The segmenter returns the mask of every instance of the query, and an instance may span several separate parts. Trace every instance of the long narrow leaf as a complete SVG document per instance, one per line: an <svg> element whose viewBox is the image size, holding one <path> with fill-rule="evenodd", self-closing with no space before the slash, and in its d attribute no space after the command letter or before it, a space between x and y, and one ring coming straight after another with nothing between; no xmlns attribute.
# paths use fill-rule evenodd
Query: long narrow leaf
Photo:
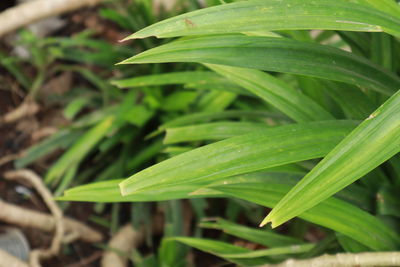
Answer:
<svg viewBox="0 0 400 267"><path fill-rule="evenodd" d="M300 244L304 244L304 242L298 239L297 239L271 231L256 229L244 226L219 218L215 222L205 221L200 223L200 227L204 228L213 229L217 229L221 230L225 233L247 240L263 245L267 247L280 247L293 245Z"/></svg>
<svg viewBox="0 0 400 267"><path fill-rule="evenodd" d="M241 266L259 266L268 262L268 258L263 257L259 257L238 259L232 259L221 256L225 254L229 255L239 253L245 253L252 252L251 250L246 248L237 246L223 242L214 240L201 238L183 237L174 237L169 240L174 240L195 248L215 255L226 259L227 260L240 265Z"/></svg>
<svg viewBox="0 0 400 267"><path fill-rule="evenodd" d="M300 0L255 0L251 1L240 1L235 3L222 5L199 10L178 16L162 21L141 30L126 38L126 39L143 38L151 36L155 36L159 38L192 35L248 32L257 31L290 30L318 29L333 30L362 31L384 31L396 35L400 35L400 23L398 18L365 5L350 3L347 1L337 0L333 1L329 0L308 1Z"/></svg>
<svg viewBox="0 0 400 267"><path fill-rule="evenodd" d="M301 214L299 217L306 220L326 227L343 234L375 250L396 250L400 245L400 240L396 233L382 222L375 217L364 211L344 201L334 198L329 198ZM256 180L239 183L228 181L224 184L210 185L211 189L216 190L233 197L239 198L271 208L273 208L286 193L290 190L290 186L276 182L262 182L262 177L260 180Z"/></svg>
<svg viewBox="0 0 400 267"><path fill-rule="evenodd" d="M99 202L103 203L112 202L135 202L158 201L190 198L205 197L218 197L223 195L220 192L212 191L212 193L208 188L205 192L203 187L210 184L210 181L184 184L166 188L159 190L147 191L126 196L122 196L120 190L119 185L124 179L116 179L112 180L92 183L93 184L82 185L66 190L63 196L57 198L58 200L73 201ZM300 178L304 176L304 173L290 165L286 165L268 169L268 172L262 173L263 181L274 181L278 180L282 183L289 184L293 186ZM238 178L236 177L230 177L225 179L232 180L237 182ZM249 177L245 176L245 180L251 179L251 174ZM199 188L203 188L203 192L199 192ZM192 194L195 190L197 194Z"/></svg>
<svg viewBox="0 0 400 267"><path fill-rule="evenodd" d="M48 171L45 178L45 183L51 183L55 182L59 178L71 167L79 163L93 148L110 130L115 120L115 116L108 116L88 131L80 138L76 142L73 146L67 150L63 155Z"/></svg>
<svg viewBox="0 0 400 267"><path fill-rule="evenodd" d="M166 85L175 84L196 83L209 82L211 81L217 83L225 80L224 78L212 72L206 71L189 71L185 72L176 72L153 75L141 76L127 79L119 80L115 80L110 83L120 88L140 87L147 86Z"/></svg>
<svg viewBox="0 0 400 267"><path fill-rule="evenodd" d="M298 122L304 122L316 120L326 120L333 119L333 116L312 100L298 91L288 85L284 82L264 72L256 70L218 65L206 64L206 66L224 76L253 93L283 112L289 117Z"/></svg>
<svg viewBox="0 0 400 267"><path fill-rule="evenodd" d="M300 124L286 125L231 138L184 153L148 168L123 181L120 185L122 194L127 195L151 189L160 189L179 184L190 184L190 182L208 181L269 168L294 162L320 157L324 155L338 143L354 126L354 122L344 121L326 121Z"/></svg>
<svg viewBox="0 0 400 267"><path fill-rule="evenodd" d="M208 112L194 113L179 117L164 124L159 127L161 129L171 128L189 125L192 125L196 123L202 123L216 120L227 119L236 119L245 118L251 120L257 120L269 118L274 118L285 119L285 117L280 115L267 112L263 111L251 110L225 110L227 111L215 112Z"/></svg>
<svg viewBox="0 0 400 267"><path fill-rule="evenodd" d="M396 17L399 17L400 15L400 8L398 4L393 0L356 0L355 2L359 3L360 4L368 5L377 9L378 10L380 10L390 14Z"/></svg>
<svg viewBox="0 0 400 267"><path fill-rule="evenodd" d="M264 220L263 224L271 222L273 228L298 215L339 191L355 181L393 156L400 151L400 90L388 100L341 142L309 173L286 195Z"/></svg>
<svg viewBox="0 0 400 267"><path fill-rule="evenodd" d="M209 140L220 140L235 136L241 135L264 129L270 128L271 127L264 123L238 122L215 122L213 123L203 124L186 126L182 127L172 128L167 128L166 135L164 142L166 144L172 144L182 142L194 141Z"/></svg>
<svg viewBox="0 0 400 267"><path fill-rule="evenodd" d="M223 36L209 36L180 40L151 49L126 60L119 64L161 63L166 62L193 62L225 65L296 74L344 82L368 88L390 95L397 91L400 86L400 80L397 76L366 59L336 48L307 42L302 42L284 38L262 37L254 37L242 35L227 35Z"/></svg>
<svg viewBox="0 0 400 267"><path fill-rule="evenodd" d="M151 201L155 201L188 198L209 197L236 197L271 208L288 192L293 185L303 174L295 174L270 171L229 177L211 184L207 183L190 183L182 185L175 185L161 190L147 191L125 196L120 195L118 184L121 180L116 180L91 184L77 187L66 191L63 197L57 199L62 200L110 202ZM376 250L389 249L394 249L398 246L400 241L396 234L383 223L371 215L357 207L339 199L329 198L299 216L308 221L324 226L354 239ZM259 237L250 229L246 232L237 230L239 226L226 225L225 222L222 226L234 235L267 245L271 247L272 243L284 245L296 241L287 237L278 239L267 232ZM253 230L260 233L260 230ZM265 240L268 236L269 240Z"/></svg>

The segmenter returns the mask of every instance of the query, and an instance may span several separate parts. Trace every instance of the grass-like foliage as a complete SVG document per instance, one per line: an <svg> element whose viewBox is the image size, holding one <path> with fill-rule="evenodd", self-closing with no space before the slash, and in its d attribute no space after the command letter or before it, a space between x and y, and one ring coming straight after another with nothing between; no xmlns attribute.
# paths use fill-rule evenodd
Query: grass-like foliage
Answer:
<svg viewBox="0 0 400 267"><path fill-rule="evenodd" d="M165 132L164 146L156 141L128 159L135 170L135 160L152 158L163 149L170 157L141 171L131 171L131 176L125 179L110 180L68 189L60 199L102 202L140 202L185 199L191 199L193 206L201 211L201 198L229 198L231 203L248 205L257 210L251 218L264 211L260 206L272 208L264 220L257 218L261 226L271 222L273 229L296 217L300 218L288 223L288 235L243 226L220 219L215 222L202 222L202 227L222 230L230 234L269 248L255 251L224 242L197 237L172 237L164 240L164 244L180 242L213 254L240 265L251 266L278 262L291 257L309 258L324 252L394 251L400 248L399 228L400 218L400 62L400 6L393 0L316 0L248 0L216 5L169 18L138 31L125 39L143 39L145 51L121 62L134 69L146 66L145 70L132 76L127 70L124 79L111 82L117 87L130 89L132 99L143 89L148 103L128 112L130 102L124 99L118 109L110 110L72 147L82 153L70 149L48 173L46 182L53 183L63 175L73 177L77 171L77 165L95 144L130 121L140 127L158 113L161 126L147 137L151 139ZM300 225L305 221L317 225L327 234L326 242L315 244L304 242ZM103 150L133 133L127 130L102 143ZM155 104L156 94L172 85L186 90L176 90ZM172 71L159 72L150 69L150 63L171 63ZM161 43L150 36L159 38L178 37Z"/></svg>

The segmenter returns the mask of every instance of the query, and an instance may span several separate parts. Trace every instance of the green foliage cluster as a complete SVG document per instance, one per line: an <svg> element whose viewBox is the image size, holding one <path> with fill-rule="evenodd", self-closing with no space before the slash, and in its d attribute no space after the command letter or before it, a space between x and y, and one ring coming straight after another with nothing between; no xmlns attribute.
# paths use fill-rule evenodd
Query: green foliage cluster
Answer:
<svg viewBox="0 0 400 267"><path fill-rule="evenodd" d="M148 1L138 2L135 7L146 12L133 11L124 15L112 9L103 9L101 14L135 33L125 39L133 39L138 54L123 61L118 67L124 79L114 79L110 84L94 73L78 67L64 67L78 72L101 90L91 97L77 98L68 105L65 112L71 119L84 107L90 105L97 110L75 120L73 124L31 150L26 157L17 162L18 167L27 165L38 157L60 147L70 147L46 174L46 183L58 186L56 193L91 180L97 182L67 189L59 200L105 202L130 202L143 218L134 217L134 223L144 222L151 228L148 202L155 201L165 209L166 217L165 233L158 254L144 259L136 253L133 262L156 266L185 266L184 256L187 251L180 243L205 251L242 266L254 266L281 261L293 257L308 258L327 252L394 251L400 249L400 155L400 6L393 0L321 0L315 1L293 0L248 0L222 4L209 2L208 7L180 15L167 14L167 19L158 22ZM80 36L73 39L48 40L49 45L67 60L91 60L92 64L104 63L106 72L112 70L109 62L132 53L132 49L118 48ZM182 199L188 199L201 228L222 230L226 233L220 241L205 238L203 230L196 228L195 237L182 237ZM240 214L249 222L264 225L271 222L273 228L287 222L284 236L281 231L239 225L237 220ZM226 212L217 214L228 219L206 220L205 209L220 207L222 198L227 199ZM266 249L254 250L230 244L226 234L258 244ZM326 237L316 244L304 241L304 235L310 227L317 227ZM99 50L92 54L79 50L74 53L61 53L80 45ZM95 152L89 168L80 166ZM265 207L273 209L263 221ZM194 0L188 9L198 9ZM163 38L179 38L165 42ZM165 133L164 141L158 136Z"/></svg>

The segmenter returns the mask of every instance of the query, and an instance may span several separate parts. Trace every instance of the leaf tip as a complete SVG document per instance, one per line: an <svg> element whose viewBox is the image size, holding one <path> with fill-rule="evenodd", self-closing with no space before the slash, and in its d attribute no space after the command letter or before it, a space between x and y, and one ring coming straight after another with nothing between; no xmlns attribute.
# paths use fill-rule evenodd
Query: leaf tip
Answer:
<svg viewBox="0 0 400 267"><path fill-rule="evenodd" d="M132 34L118 41L119 43L127 41L132 39L136 39L137 37L136 38L135 34Z"/></svg>
<svg viewBox="0 0 400 267"><path fill-rule="evenodd" d="M265 218L264 219L260 224L259 227L263 227L269 223L271 222L272 223L270 219L268 217L268 216Z"/></svg>
<svg viewBox="0 0 400 267"><path fill-rule="evenodd" d="M277 224L275 220L272 219L270 215L271 215L271 213L267 215L260 224L259 227L263 227L269 223L271 223L271 228L275 228L281 224Z"/></svg>
<svg viewBox="0 0 400 267"><path fill-rule="evenodd" d="M118 87L119 87L119 85L118 80L112 80L111 79L110 84L115 86Z"/></svg>
<svg viewBox="0 0 400 267"><path fill-rule="evenodd" d="M138 61L138 56L142 55L140 54L138 55L136 55L132 57L126 59L122 61L115 64L116 65L128 64L132 64L143 63L143 62Z"/></svg>
<svg viewBox="0 0 400 267"><path fill-rule="evenodd" d="M122 61L117 63L114 65L119 65L128 64L126 61L128 60L124 60Z"/></svg>
<svg viewBox="0 0 400 267"><path fill-rule="evenodd" d="M128 193L126 189L125 182L123 181L118 184L120 191L120 192L122 196L126 196L130 193L129 192Z"/></svg>
<svg viewBox="0 0 400 267"><path fill-rule="evenodd" d="M141 30L139 31L138 31L118 41L119 43L124 42L129 40L138 39L143 39L148 37L153 36L157 38L159 38L158 36L154 35L149 35L142 32L142 30Z"/></svg>

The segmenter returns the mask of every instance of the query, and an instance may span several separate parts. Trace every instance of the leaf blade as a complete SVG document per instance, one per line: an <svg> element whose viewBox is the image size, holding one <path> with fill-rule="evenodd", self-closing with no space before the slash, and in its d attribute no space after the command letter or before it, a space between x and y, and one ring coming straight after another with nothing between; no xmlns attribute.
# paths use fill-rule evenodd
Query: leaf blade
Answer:
<svg viewBox="0 0 400 267"><path fill-rule="evenodd" d="M257 70L233 67L218 65L206 64L206 66L229 79L258 96L278 109L293 119L298 122L304 122L316 120L326 120L333 119L333 116L312 100L280 80L267 73Z"/></svg>
<svg viewBox="0 0 400 267"><path fill-rule="evenodd" d="M206 63L239 67L296 74L343 82L371 89L387 95L393 94L400 86L400 78L388 71L366 59L336 48L307 42L302 42L284 38L262 37L239 35L226 35L222 36L209 36L180 40L148 50L118 64L162 63L171 62L189 62Z"/></svg>
<svg viewBox="0 0 400 267"><path fill-rule="evenodd" d="M355 123L350 121L326 121L300 124L286 125L231 138L192 150L157 164L138 173L125 180L120 184L122 195L127 195L151 189L161 188L179 184L187 184L191 182L208 181L259 170L294 162L322 156L326 153L354 127Z"/></svg>
<svg viewBox="0 0 400 267"><path fill-rule="evenodd" d="M261 0L257 1L244 1L207 8L188 13L165 20L145 28L127 37L123 40L153 36L160 38L194 35L236 33L258 31L291 30L317 29L326 30L371 31L384 31L396 35L400 35L399 23L397 18L365 5L362 5L339 0L338 1L322 0L317 1L287 0L282 1L276 0L265 1Z"/></svg>
<svg viewBox="0 0 400 267"><path fill-rule="evenodd" d="M173 144L181 142L199 141L208 140L220 140L232 137L249 133L255 131L266 129L271 127L264 123L238 122L216 122L204 124L192 125L182 127L170 128L166 128L166 135L164 139L164 144Z"/></svg>
<svg viewBox="0 0 400 267"><path fill-rule="evenodd" d="M309 173L286 195L264 220L262 224L271 222L274 227L298 215L332 195L358 179L400 151L400 90L388 100L369 117L355 129L341 142Z"/></svg>
<svg viewBox="0 0 400 267"><path fill-rule="evenodd" d="M352 238L365 245L375 250L390 250L397 249L400 244L400 240L396 233L382 222L372 215L344 201L332 197L327 199L298 216L303 219L328 228ZM291 186L275 181L263 182L262 176L258 179L242 183L231 183L207 186L210 188L223 193L229 196L243 199L266 207L273 208L286 193L290 190Z"/></svg>

